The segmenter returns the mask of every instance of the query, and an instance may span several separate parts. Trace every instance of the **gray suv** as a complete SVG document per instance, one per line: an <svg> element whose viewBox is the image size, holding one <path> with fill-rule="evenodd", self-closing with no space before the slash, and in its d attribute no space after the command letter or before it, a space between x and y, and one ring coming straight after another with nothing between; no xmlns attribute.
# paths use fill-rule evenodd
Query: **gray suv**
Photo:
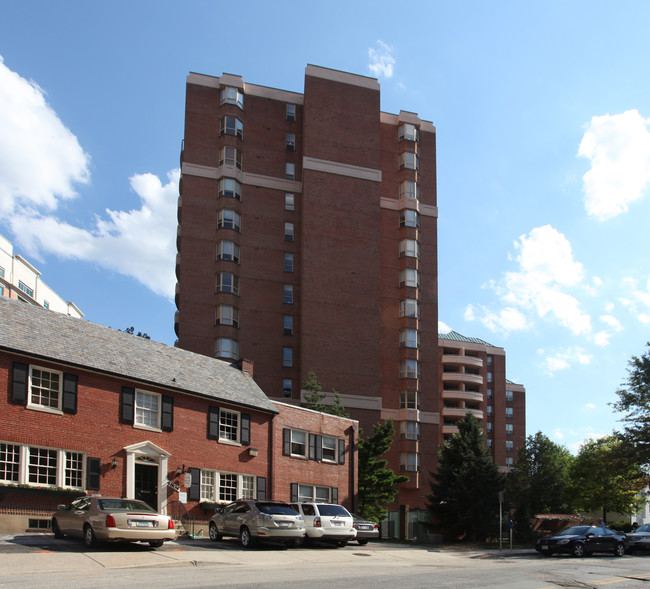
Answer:
<svg viewBox="0 0 650 589"><path fill-rule="evenodd" d="M305 535L304 519L298 512L286 503L273 501L260 501L244 499L226 505L218 510L212 517L209 524L209 535L211 540L218 541L225 536L239 537L243 547L249 547L258 541L274 541L296 546L301 544Z"/></svg>

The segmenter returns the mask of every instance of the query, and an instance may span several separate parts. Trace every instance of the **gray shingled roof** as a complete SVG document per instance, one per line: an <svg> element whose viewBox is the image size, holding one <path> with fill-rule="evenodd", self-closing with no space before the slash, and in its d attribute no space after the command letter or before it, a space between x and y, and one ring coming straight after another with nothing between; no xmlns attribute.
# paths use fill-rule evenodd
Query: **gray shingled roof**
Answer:
<svg viewBox="0 0 650 589"><path fill-rule="evenodd" d="M49 359L71 366L82 367L131 380L182 392L196 394L273 413L279 412L251 376L226 362L190 352L86 321L51 311L19 301L0 296L0 349L21 353L43 359Z"/></svg>
<svg viewBox="0 0 650 589"><path fill-rule="evenodd" d="M443 339L463 342L474 343L491 347L497 347L485 341L478 338L468 337L454 331L450 331L449 333L443 334L439 334L439 339Z"/></svg>

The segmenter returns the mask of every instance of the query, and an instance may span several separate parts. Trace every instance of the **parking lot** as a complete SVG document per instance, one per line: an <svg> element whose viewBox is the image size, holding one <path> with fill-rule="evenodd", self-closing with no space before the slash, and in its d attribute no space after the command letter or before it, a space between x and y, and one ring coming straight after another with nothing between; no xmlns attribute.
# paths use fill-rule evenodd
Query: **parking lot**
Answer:
<svg viewBox="0 0 650 589"><path fill-rule="evenodd" d="M107 587L119 584L125 587L230 587L239 586L272 587L303 587L308 579L310 587L355 587L372 584L374 588L402 586L415 587L503 587L516 589L560 587L597 587L614 584L618 587L648 586L650 579L650 556L642 555L618 557L602 555L579 559L566 556L542 557L532 549L509 551L465 549L459 547L417 546L377 542L362 546L351 543L343 549L324 544L289 549L276 545L265 545L244 549L236 539L214 542L202 538L168 543L158 549L138 544L110 544L88 549L82 541L71 539L55 540L51 534L0 535L0 587L45 586L49 588Z"/></svg>

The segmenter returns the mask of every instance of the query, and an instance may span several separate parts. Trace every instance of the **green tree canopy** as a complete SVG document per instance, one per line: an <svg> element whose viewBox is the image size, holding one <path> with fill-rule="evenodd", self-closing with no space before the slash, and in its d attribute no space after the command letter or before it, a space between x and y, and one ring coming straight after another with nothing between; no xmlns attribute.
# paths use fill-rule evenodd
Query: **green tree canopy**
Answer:
<svg viewBox="0 0 650 589"><path fill-rule="evenodd" d="M648 349L639 357L633 356L628 363L628 375L625 388L620 389L615 393L620 397L618 401L612 404L615 409L625 414L622 420L625 426L621 436L624 441L637 452L639 462L644 465L650 465L650 343L647 343Z"/></svg>
<svg viewBox="0 0 650 589"><path fill-rule="evenodd" d="M616 511L629 514L637 505L638 500L637 495L645 483L645 476L634 455L631 455L629 446L614 435L584 443L571 466L571 490L574 502L578 508L585 511L602 510L604 522L608 511Z"/></svg>
<svg viewBox="0 0 650 589"><path fill-rule="evenodd" d="M468 413L466 417L458 423L459 432L445 442L439 452L437 471L431 473L431 494L427 496L429 509L439 520L445 533L454 538L466 537L472 540L482 540L491 535L498 536L499 493L504 487L505 482L486 447L485 438L481 425L472 414Z"/></svg>
<svg viewBox="0 0 650 589"><path fill-rule="evenodd" d="M373 434L364 439L360 431L359 439L358 460L358 512L361 516L373 521L379 522L388 514L385 507L393 501L398 490L398 485L409 480L408 476L397 476L388 466L388 461L382 457L388 452L391 446L395 432L392 420L387 420L386 422L373 425Z"/></svg>
<svg viewBox="0 0 650 589"><path fill-rule="evenodd" d="M349 417L349 413L342 404L341 395L335 390L333 403L329 405L323 402L327 395L322 392L322 386L315 371L311 370L308 374L307 379L303 381L303 387L307 393L305 397L304 405L308 408L341 417Z"/></svg>

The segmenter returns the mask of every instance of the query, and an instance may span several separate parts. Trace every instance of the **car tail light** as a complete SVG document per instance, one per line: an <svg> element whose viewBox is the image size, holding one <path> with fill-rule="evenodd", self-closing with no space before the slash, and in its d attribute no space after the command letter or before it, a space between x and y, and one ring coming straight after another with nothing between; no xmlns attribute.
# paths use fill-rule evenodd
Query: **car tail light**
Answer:
<svg viewBox="0 0 650 589"><path fill-rule="evenodd" d="M174 528L174 522L172 518L169 518L168 523L168 529L173 530Z"/></svg>
<svg viewBox="0 0 650 589"><path fill-rule="evenodd" d="M114 516L110 514L106 516L106 527L111 528L115 528L116 526L117 528L116 523Z"/></svg>
<svg viewBox="0 0 650 589"><path fill-rule="evenodd" d="M322 527L321 518L318 516L316 516L313 521L313 527L318 527L318 528Z"/></svg>

